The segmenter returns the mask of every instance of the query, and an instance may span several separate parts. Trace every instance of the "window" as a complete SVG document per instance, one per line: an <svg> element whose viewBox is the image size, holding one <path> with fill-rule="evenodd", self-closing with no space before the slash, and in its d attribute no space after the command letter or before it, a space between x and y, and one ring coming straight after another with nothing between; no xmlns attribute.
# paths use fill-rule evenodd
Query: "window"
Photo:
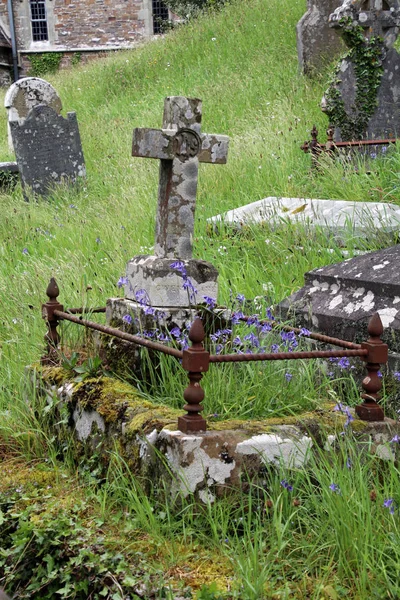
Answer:
<svg viewBox="0 0 400 600"><path fill-rule="evenodd" d="M169 13L168 8L162 0L152 0L153 16L153 33L158 34L162 33L164 29L163 24L169 20Z"/></svg>
<svg viewBox="0 0 400 600"><path fill-rule="evenodd" d="M31 19L32 33L32 37L33 41L48 41L48 32L46 15L45 0L30 0Z"/></svg>

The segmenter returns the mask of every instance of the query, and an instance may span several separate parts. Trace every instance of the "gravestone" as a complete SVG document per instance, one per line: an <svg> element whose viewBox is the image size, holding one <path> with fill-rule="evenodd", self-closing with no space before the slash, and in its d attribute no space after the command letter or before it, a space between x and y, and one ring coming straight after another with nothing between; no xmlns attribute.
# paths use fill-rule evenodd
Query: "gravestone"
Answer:
<svg viewBox="0 0 400 600"><path fill-rule="evenodd" d="M307 0L307 11L299 21L296 28L297 36L297 48L299 64L301 72L310 75L317 72L336 56L345 50L345 46L340 38L332 29L329 25L329 15L340 5L340 0Z"/></svg>
<svg viewBox="0 0 400 600"><path fill-rule="evenodd" d="M136 318L142 330L154 329L156 317L158 328L182 327L187 321L192 321L197 313L196 306L205 302L205 297L217 298L218 289L217 282L218 270L208 262L192 258L192 251L198 170L199 163L224 164L227 160L229 137L201 133L202 104L200 100L181 97L170 97L165 99L163 129L135 129L133 136L133 156L160 159L160 172L154 255L139 255L128 262L125 279L125 298L112 298L107 301L107 323L137 332ZM109 361L113 349L110 344L106 351ZM131 369L136 359L134 355L129 363Z"/></svg>
<svg viewBox="0 0 400 600"><path fill-rule="evenodd" d="M328 114L331 123L335 127L334 138L335 142L368 139L385 139L400 136L400 56L393 47L400 28L400 0L344 0L341 6L334 11L329 20L332 27L336 28L350 50L348 57L343 60L337 70L337 77L325 94L321 104L322 110Z"/></svg>
<svg viewBox="0 0 400 600"><path fill-rule="evenodd" d="M345 246L350 238L353 245L357 245L357 238L363 248L365 239L376 235L386 238L390 244L397 238L400 225L400 207L396 205L387 203L361 202L354 202L342 200L328 200L304 198L288 198L268 197L213 217L209 220L217 229L220 222L239 228L245 226L268 224L273 230L287 223L298 223L311 231L316 228L320 228L326 232L327 241L333 238L335 242Z"/></svg>
<svg viewBox="0 0 400 600"><path fill-rule="evenodd" d="M14 150L11 137L10 126L10 122L16 122L21 125L28 115L31 109L40 104L50 106L59 115L62 109L62 102L57 92L53 86L45 80L35 77L28 77L20 79L11 85L7 91L4 101L4 105L7 111L9 127L9 139L10 151Z"/></svg>
<svg viewBox="0 0 400 600"><path fill-rule="evenodd" d="M396 245L379 251L367 253L335 264L313 270L305 274L305 286L281 302L277 307L284 319L289 318L299 325L317 330L322 333L352 341L361 342L367 339L367 325L369 318L377 311L385 329L383 338L389 347L389 351L396 354L400 352L400 246Z"/></svg>
<svg viewBox="0 0 400 600"><path fill-rule="evenodd" d="M43 105L38 105L33 107L21 124L17 121L10 121L10 128L25 196L29 198L29 190L35 195L48 196L55 185L61 183L74 183L80 178L85 177L85 167L78 126L75 113L68 113L66 119L49 106Z"/></svg>
<svg viewBox="0 0 400 600"><path fill-rule="evenodd" d="M225 136L205 134L201 132L202 105L200 99L189 99L182 97L170 97L165 99L163 123L163 129L134 129L132 156L160 159L160 172L154 256L139 256L128 262L127 275L128 282L125 289L127 298L135 299L137 290L145 290L150 305L161 307L187 307L198 302L204 302L203 296L217 297L217 271L211 264L192 258L192 252L197 184L199 163L224 164L227 160L229 138ZM189 277L197 292L195 303L183 285L185 277ZM171 269L171 264L178 260L184 266L179 269Z"/></svg>

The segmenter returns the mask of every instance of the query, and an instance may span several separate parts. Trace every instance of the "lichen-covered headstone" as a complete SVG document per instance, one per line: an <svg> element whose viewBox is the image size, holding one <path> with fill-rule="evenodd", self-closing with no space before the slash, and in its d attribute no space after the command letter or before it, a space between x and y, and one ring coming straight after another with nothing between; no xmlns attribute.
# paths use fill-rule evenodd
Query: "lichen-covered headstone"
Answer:
<svg viewBox="0 0 400 600"><path fill-rule="evenodd" d="M300 20L297 25L297 45L298 57L300 69L303 73L311 75L317 72L337 55L344 51L345 46L341 39L329 25L329 15L340 5L340 0L307 0L307 11Z"/></svg>
<svg viewBox="0 0 400 600"><path fill-rule="evenodd" d="M13 146L10 131L10 122L16 122L22 124L27 117L31 109L40 104L50 106L59 115L62 109L62 102L55 88L49 83L41 78L33 77L27 77L20 79L11 85L7 91L4 101L4 105L7 111L9 127L9 140L10 150L13 151Z"/></svg>
<svg viewBox="0 0 400 600"><path fill-rule="evenodd" d="M75 113L68 113L66 120L48 105L38 105L33 108L21 124L17 121L10 121L10 128L25 196L29 198L29 191L35 195L48 196L56 184L63 183L74 183L80 178L85 177L85 166L77 121Z"/></svg>
<svg viewBox="0 0 400 600"><path fill-rule="evenodd" d="M400 28L400 0L344 0L342 4L330 17L330 25L337 30L349 48L349 54L339 65L334 79L322 100L322 109L328 114L331 124L335 127L334 140L341 141L394 138L400 136L400 56L393 47Z"/></svg>
<svg viewBox="0 0 400 600"><path fill-rule="evenodd" d="M165 99L163 123L162 129L134 129L132 156L160 159L160 174L156 223L155 256L139 256L128 262L127 275L126 297L135 300L139 290L145 291L147 300L152 306L165 307L186 307L204 302L204 296L217 297L217 271L213 266L203 261L193 259L192 252L194 229L194 221L199 163L224 164L227 160L229 137L201 133L202 104L200 100L181 97L170 97ZM184 286L185 278L189 278L197 293L195 300ZM181 266L177 269L171 268L171 264L178 261Z"/></svg>

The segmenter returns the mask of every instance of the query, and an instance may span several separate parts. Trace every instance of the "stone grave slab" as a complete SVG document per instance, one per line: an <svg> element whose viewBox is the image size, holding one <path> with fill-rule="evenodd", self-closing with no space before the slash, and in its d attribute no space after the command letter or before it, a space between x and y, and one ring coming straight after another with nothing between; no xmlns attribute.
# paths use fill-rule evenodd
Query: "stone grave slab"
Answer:
<svg viewBox="0 0 400 600"><path fill-rule="evenodd" d="M263 199L229 211L223 214L212 217L209 221L217 228L219 223L240 227L250 225L267 223L274 229L285 223L298 223L310 229L318 227L327 231L327 237L333 237L337 242L346 244L346 239L358 237L364 239L366 235L378 232L387 234L390 241L397 237L400 225L400 207L390 203L356 202L341 200L330 200L303 198L268 197Z"/></svg>
<svg viewBox="0 0 400 600"><path fill-rule="evenodd" d="M86 174L85 166L77 121L75 113L68 113L66 119L49 106L43 105L33 106L33 108L21 125L16 121L10 121L10 128L25 196L28 198L30 190L34 195L48 196L55 184L62 183L74 183Z"/></svg>
<svg viewBox="0 0 400 600"><path fill-rule="evenodd" d="M367 326L369 318L378 311L385 330L382 338L389 347L389 353L400 353L400 246L396 245L379 251L367 253L335 264L313 270L305 274L305 286L281 302L277 308L283 318L289 318L296 323L329 335L346 339L351 341L362 342L367 338Z"/></svg>
<svg viewBox="0 0 400 600"><path fill-rule="evenodd" d="M323 67L335 56L341 53L345 50L345 46L341 39L329 25L329 16L339 5L342 0L307 0L307 11L299 21L296 28L297 36L297 47L299 64L301 72L311 75L319 70Z"/></svg>
<svg viewBox="0 0 400 600"><path fill-rule="evenodd" d="M8 123L15 122L22 124L27 117L31 109L40 104L49 106L55 110L57 114L60 114L62 109L62 102L55 88L49 83L41 78L33 77L26 77L20 79L11 85L5 94L4 105L7 111ZM9 145L11 150L14 150L9 124Z"/></svg>

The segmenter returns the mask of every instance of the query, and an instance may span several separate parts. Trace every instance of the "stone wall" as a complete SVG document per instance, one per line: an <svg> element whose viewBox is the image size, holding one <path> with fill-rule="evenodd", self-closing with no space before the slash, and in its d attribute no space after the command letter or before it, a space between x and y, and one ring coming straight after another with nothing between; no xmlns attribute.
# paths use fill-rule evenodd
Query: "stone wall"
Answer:
<svg viewBox="0 0 400 600"><path fill-rule="evenodd" d="M91 48L128 47L144 37L152 34L151 0L81 0L77 2L69 0L46 0L46 13L48 29L48 42L32 42L30 8L29 0L14 0L13 4L18 46L19 51L42 50ZM7 0L0 0L0 16L8 25Z"/></svg>

